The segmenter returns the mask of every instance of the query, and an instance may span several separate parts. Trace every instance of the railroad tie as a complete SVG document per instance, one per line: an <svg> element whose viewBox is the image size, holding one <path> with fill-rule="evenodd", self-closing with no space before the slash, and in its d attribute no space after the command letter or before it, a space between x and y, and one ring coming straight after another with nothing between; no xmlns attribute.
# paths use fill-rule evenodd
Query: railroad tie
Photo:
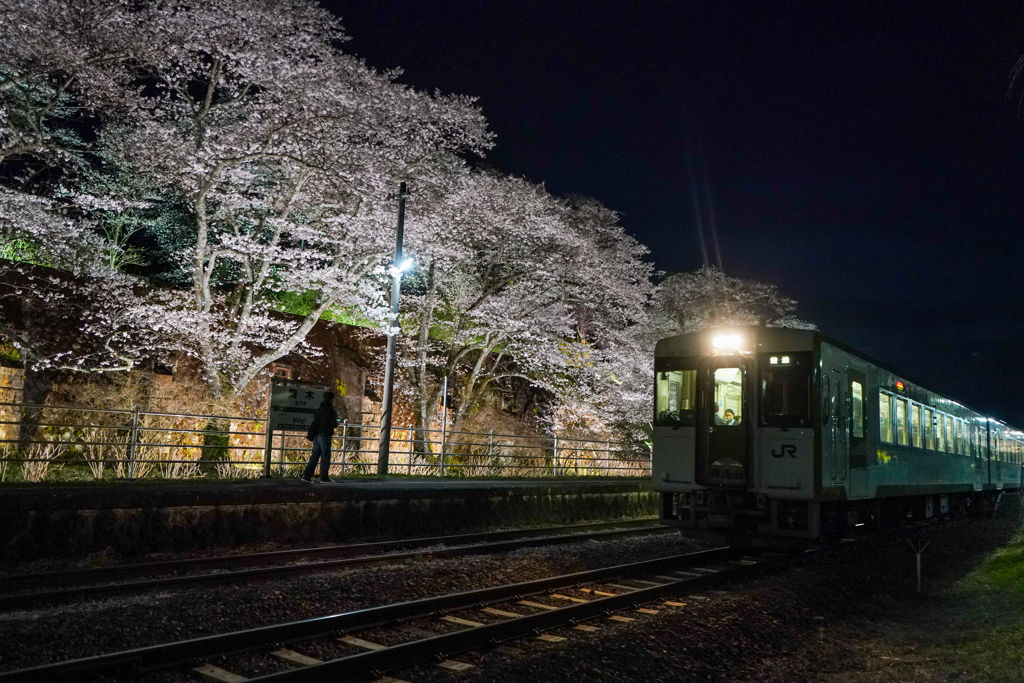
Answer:
<svg viewBox="0 0 1024 683"><path fill-rule="evenodd" d="M749 566L754 565L758 563L757 561L750 558L742 558L738 560L730 560L729 564L736 566Z"/></svg>
<svg viewBox="0 0 1024 683"><path fill-rule="evenodd" d="M510 618L518 618L522 616L522 615L515 613L502 610L495 608L490 607L486 607L481 609L481 611L490 614Z"/></svg>
<svg viewBox="0 0 1024 683"><path fill-rule="evenodd" d="M679 602L675 601L664 601L664 605L672 607L685 607L686 603Z"/></svg>
<svg viewBox="0 0 1024 683"><path fill-rule="evenodd" d="M555 643L560 642L567 640L567 638L559 636L548 634L541 634L537 636L536 635L536 639L545 642Z"/></svg>
<svg viewBox="0 0 1024 683"><path fill-rule="evenodd" d="M376 643L352 636L344 636L339 638L340 641L352 646L372 651L376 651L386 649L387 646Z"/></svg>
<svg viewBox="0 0 1024 683"><path fill-rule="evenodd" d="M561 594L551 594L549 597L557 599L561 599L566 600L577 603L586 603L591 601L585 599L568 596Z"/></svg>
<svg viewBox="0 0 1024 683"><path fill-rule="evenodd" d="M680 571L671 572L677 577L676 580L683 579L689 579L704 576L704 574L693 572L684 571L680 570Z"/></svg>
<svg viewBox="0 0 1024 683"><path fill-rule="evenodd" d="M592 593L596 595L607 597L613 597L619 595L619 594L598 590L596 589L580 588L579 591L583 592Z"/></svg>
<svg viewBox="0 0 1024 683"><path fill-rule="evenodd" d="M441 617L442 620L452 623L465 626L474 627L480 627L485 625L483 623L460 618L454 616L446 615Z"/></svg>
<svg viewBox="0 0 1024 683"><path fill-rule="evenodd" d="M209 680L216 681L219 683L243 683L249 679L228 671L209 663L205 663L192 669L194 671Z"/></svg>
<svg viewBox="0 0 1024 683"><path fill-rule="evenodd" d="M586 632L590 632L590 633L599 631L600 629L596 627L589 625L579 624L573 627L574 629Z"/></svg>
<svg viewBox="0 0 1024 683"><path fill-rule="evenodd" d="M286 648L281 648L270 653L274 656L286 662L302 666L314 666L322 663L322 660L316 659L302 654Z"/></svg>
<svg viewBox="0 0 1024 683"><path fill-rule="evenodd" d="M665 585L661 582L652 581L640 579L632 579L634 582L644 584L651 586L658 586Z"/></svg>
<svg viewBox="0 0 1024 683"><path fill-rule="evenodd" d="M548 605L541 603L526 600L518 601L518 605L519 604L539 609L550 610L557 610L560 609L556 606Z"/></svg>
<svg viewBox="0 0 1024 683"><path fill-rule="evenodd" d="M633 592L639 589L635 587L612 583L607 583L603 585L605 585L609 587L621 590L628 592Z"/></svg>
<svg viewBox="0 0 1024 683"><path fill-rule="evenodd" d="M651 615L658 615L660 611L647 608L637 608L636 612Z"/></svg>
<svg viewBox="0 0 1024 683"><path fill-rule="evenodd" d="M439 634L411 625L400 625L395 628L400 631L422 638L430 638L435 637Z"/></svg>
<svg viewBox="0 0 1024 683"><path fill-rule="evenodd" d="M634 618L617 615L613 615L608 617L609 620L617 621L618 622L627 623L635 621Z"/></svg>
<svg viewBox="0 0 1024 683"><path fill-rule="evenodd" d="M473 665L465 662L461 662L454 660L446 660L438 664L439 667L448 671L456 673L467 671L475 667Z"/></svg>

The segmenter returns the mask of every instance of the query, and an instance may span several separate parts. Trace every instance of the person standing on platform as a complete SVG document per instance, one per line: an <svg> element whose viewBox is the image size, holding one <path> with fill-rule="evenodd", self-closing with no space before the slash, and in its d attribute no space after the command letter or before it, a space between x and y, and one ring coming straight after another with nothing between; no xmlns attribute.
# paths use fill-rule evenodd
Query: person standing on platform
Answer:
<svg viewBox="0 0 1024 683"><path fill-rule="evenodd" d="M329 475L332 438L337 421L337 415L333 407L334 392L325 391L321 404L315 412L307 437L313 441L312 454L301 478L301 482L310 483L319 460L320 466L320 481L327 483L331 481Z"/></svg>

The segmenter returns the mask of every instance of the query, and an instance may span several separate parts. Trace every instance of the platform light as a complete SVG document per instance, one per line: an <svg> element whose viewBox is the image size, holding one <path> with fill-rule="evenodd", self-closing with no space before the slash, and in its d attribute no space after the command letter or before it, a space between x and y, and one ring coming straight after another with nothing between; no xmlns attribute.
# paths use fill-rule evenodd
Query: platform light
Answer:
<svg viewBox="0 0 1024 683"><path fill-rule="evenodd" d="M786 365L790 363L790 357L788 356L782 356L781 359L781 364L782 364Z"/></svg>
<svg viewBox="0 0 1024 683"><path fill-rule="evenodd" d="M774 356L770 357L769 362L772 365L777 365L779 361L779 359L777 356Z"/></svg>
<svg viewBox="0 0 1024 683"><path fill-rule="evenodd" d="M713 339L713 347L718 350L738 350L741 345L741 336L734 334L732 335L726 335L715 337Z"/></svg>
<svg viewBox="0 0 1024 683"><path fill-rule="evenodd" d="M405 258L397 266L391 266L389 269L389 275L392 277L399 277L404 273L412 269L415 264L415 260L412 258Z"/></svg>

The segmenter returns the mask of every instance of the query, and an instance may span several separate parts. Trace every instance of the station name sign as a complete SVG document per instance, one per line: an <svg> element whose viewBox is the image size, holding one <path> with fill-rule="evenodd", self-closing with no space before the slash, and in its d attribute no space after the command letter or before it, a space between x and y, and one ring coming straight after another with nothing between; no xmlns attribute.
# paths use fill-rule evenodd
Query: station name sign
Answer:
<svg viewBox="0 0 1024 683"><path fill-rule="evenodd" d="M325 392L330 390L328 387L295 381L275 380L271 382L270 395L269 428L273 430L294 431L307 431L312 422L315 411L320 406Z"/></svg>

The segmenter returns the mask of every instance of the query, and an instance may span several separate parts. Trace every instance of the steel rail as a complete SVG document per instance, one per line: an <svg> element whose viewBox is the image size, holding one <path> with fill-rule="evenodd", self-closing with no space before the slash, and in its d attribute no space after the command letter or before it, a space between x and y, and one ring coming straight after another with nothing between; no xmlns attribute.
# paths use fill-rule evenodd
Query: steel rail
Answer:
<svg viewBox="0 0 1024 683"><path fill-rule="evenodd" d="M78 682L88 675L115 673L119 676L135 675L207 658L255 650L265 646L323 637L339 631L362 630L384 625L396 620L407 620L426 617L441 611L467 608L481 604L497 603L518 596L531 595L558 588L610 578L642 574L707 563L723 562L740 556L741 551L733 548L721 548L579 572L541 579L388 605L310 619L140 648L0 673L0 681L29 682Z"/></svg>
<svg viewBox="0 0 1024 683"><path fill-rule="evenodd" d="M306 667L296 668L248 679L254 683L337 683L359 680L452 654L489 647L500 642L529 635L544 630L594 618L661 598L702 589L712 585L739 579L804 558L786 557L722 569L714 573L666 582L660 585L637 589L614 596L593 599L581 604L574 604L441 635L387 647L383 649L343 657Z"/></svg>
<svg viewBox="0 0 1024 683"><path fill-rule="evenodd" d="M382 553L313 562L272 566L217 573L184 575L119 583L84 585L46 591L13 593L0 595L0 610L34 607L80 597L94 598L112 595L121 596L163 589L205 585L239 584L257 580L273 579L331 569L397 562L418 558L494 553L528 547L541 547L585 540L602 540L625 536L648 535L671 532L670 528L651 525L647 528L600 531L578 534L564 533L553 536L530 537L479 544L432 548L401 553ZM441 537L435 541L451 540Z"/></svg>
<svg viewBox="0 0 1024 683"><path fill-rule="evenodd" d="M414 537L396 540L299 548L265 552L118 565L35 573L0 575L0 590L10 592L14 589L23 590L25 585L38 584L49 587L67 585L86 585L126 577L154 576L173 572L179 569L218 568L249 566L316 557L347 557L442 544L466 544L515 538L597 530L615 527L653 526L658 523L657 517L640 519L528 528L427 537Z"/></svg>

